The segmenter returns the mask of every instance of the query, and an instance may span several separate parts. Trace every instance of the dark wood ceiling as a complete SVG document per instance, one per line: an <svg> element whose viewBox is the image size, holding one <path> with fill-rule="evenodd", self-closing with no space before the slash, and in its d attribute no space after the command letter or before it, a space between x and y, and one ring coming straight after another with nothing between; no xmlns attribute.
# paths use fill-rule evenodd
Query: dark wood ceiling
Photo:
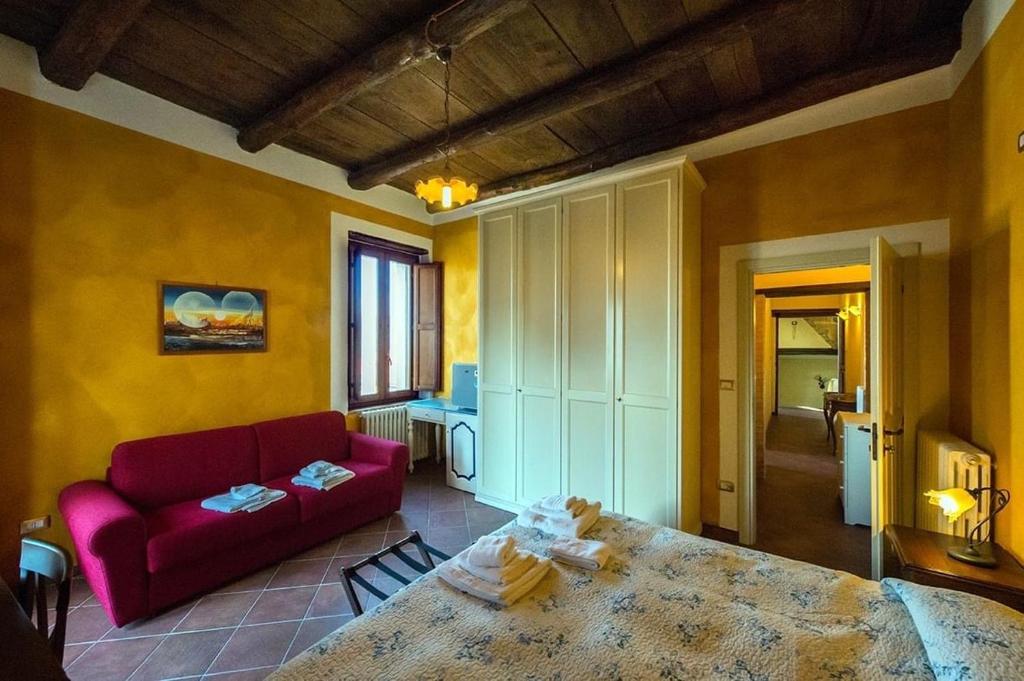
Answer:
<svg viewBox="0 0 1024 681"><path fill-rule="evenodd" d="M919 68L947 63L956 49L965 2L958 0L806 0L799 11L747 29L741 39L681 65L679 71L627 94L502 135L456 154L454 168L484 186L574 162L652 134L753 105L811 78L866 61L882 64L898 60L907 44L940 44ZM290 97L404 28L417 26L449 3L426 0L153 0L135 18L100 62L101 73L241 129L259 119ZM452 67L452 115L455 126L516 109L519 103L606 66L626 63L636 54L743 5L769 4L731 0L538 0L456 49ZM353 171L388 160L394 154L436 137L443 128L443 67L428 59L327 112L279 140L282 145ZM45 51L79 0L0 0L0 31ZM390 184L409 191L415 179L441 168L438 160L391 178Z"/></svg>

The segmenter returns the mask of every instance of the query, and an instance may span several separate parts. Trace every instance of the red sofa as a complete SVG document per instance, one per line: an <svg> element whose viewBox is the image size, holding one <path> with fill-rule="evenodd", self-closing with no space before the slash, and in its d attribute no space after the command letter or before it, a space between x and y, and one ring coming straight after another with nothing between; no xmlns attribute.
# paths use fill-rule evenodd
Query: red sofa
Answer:
<svg viewBox="0 0 1024 681"><path fill-rule="evenodd" d="M125 442L114 447L107 481L81 481L61 492L58 505L72 536L83 574L116 627L153 614L167 607L400 509L408 452L407 445L346 431L344 414L324 412L241 426ZM286 491L286 497L257 512L221 513L200 508L201 500L250 481ZM293 485L289 481L301 467L319 458L344 464L356 477L326 492Z"/></svg>

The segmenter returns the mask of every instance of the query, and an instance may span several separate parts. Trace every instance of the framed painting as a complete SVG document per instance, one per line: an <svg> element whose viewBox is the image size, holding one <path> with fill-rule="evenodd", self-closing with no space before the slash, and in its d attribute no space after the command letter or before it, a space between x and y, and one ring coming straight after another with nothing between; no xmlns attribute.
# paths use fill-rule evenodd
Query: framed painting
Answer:
<svg viewBox="0 0 1024 681"><path fill-rule="evenodd" d="M160 282L158 288L159 350L161 354L264 352L267 348L267 291L260 289L168 282Z"/></svg>

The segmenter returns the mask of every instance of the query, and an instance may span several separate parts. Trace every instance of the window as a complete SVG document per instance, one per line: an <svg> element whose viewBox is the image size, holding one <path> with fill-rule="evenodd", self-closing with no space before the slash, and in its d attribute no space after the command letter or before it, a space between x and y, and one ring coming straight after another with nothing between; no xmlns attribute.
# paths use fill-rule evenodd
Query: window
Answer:
<svg viewBox="0 0 1024 681"><path fill-rule="evenodd" d="M415 399L412 370L413 320L413 267L426 251L362 235L350 234L349 253L349 407L357 408Z"/></svg>

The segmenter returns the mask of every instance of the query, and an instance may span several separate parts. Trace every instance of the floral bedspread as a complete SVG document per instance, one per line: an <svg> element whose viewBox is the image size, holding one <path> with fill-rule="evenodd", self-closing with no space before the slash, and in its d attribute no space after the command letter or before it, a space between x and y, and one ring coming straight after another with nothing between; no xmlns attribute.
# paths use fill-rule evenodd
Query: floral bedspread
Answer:
<svg viewBox="0 0 1024 681"><path fill-rule="evenodd" d="M270 677L275 681L331 681L347 679L712 679L755 681L774 679L934 679L929 653L897 586L867 581L852 575L733 546L607 513L586 536L611 543L616 555L602 571L591 572L557 563L534 591L509 608L495 607L452 589L431 572L372 610L332 633ZM940 669L940 677L963 679L1011 678L1024 648L1024 619L1009 611L999 636L1004 647L1019 656L999 667L999 676L988 676L984 661L967 663L955 654L957 665ZM543 555L551 537L513 524L498 531L514 534L522 546Z"/></svg>

